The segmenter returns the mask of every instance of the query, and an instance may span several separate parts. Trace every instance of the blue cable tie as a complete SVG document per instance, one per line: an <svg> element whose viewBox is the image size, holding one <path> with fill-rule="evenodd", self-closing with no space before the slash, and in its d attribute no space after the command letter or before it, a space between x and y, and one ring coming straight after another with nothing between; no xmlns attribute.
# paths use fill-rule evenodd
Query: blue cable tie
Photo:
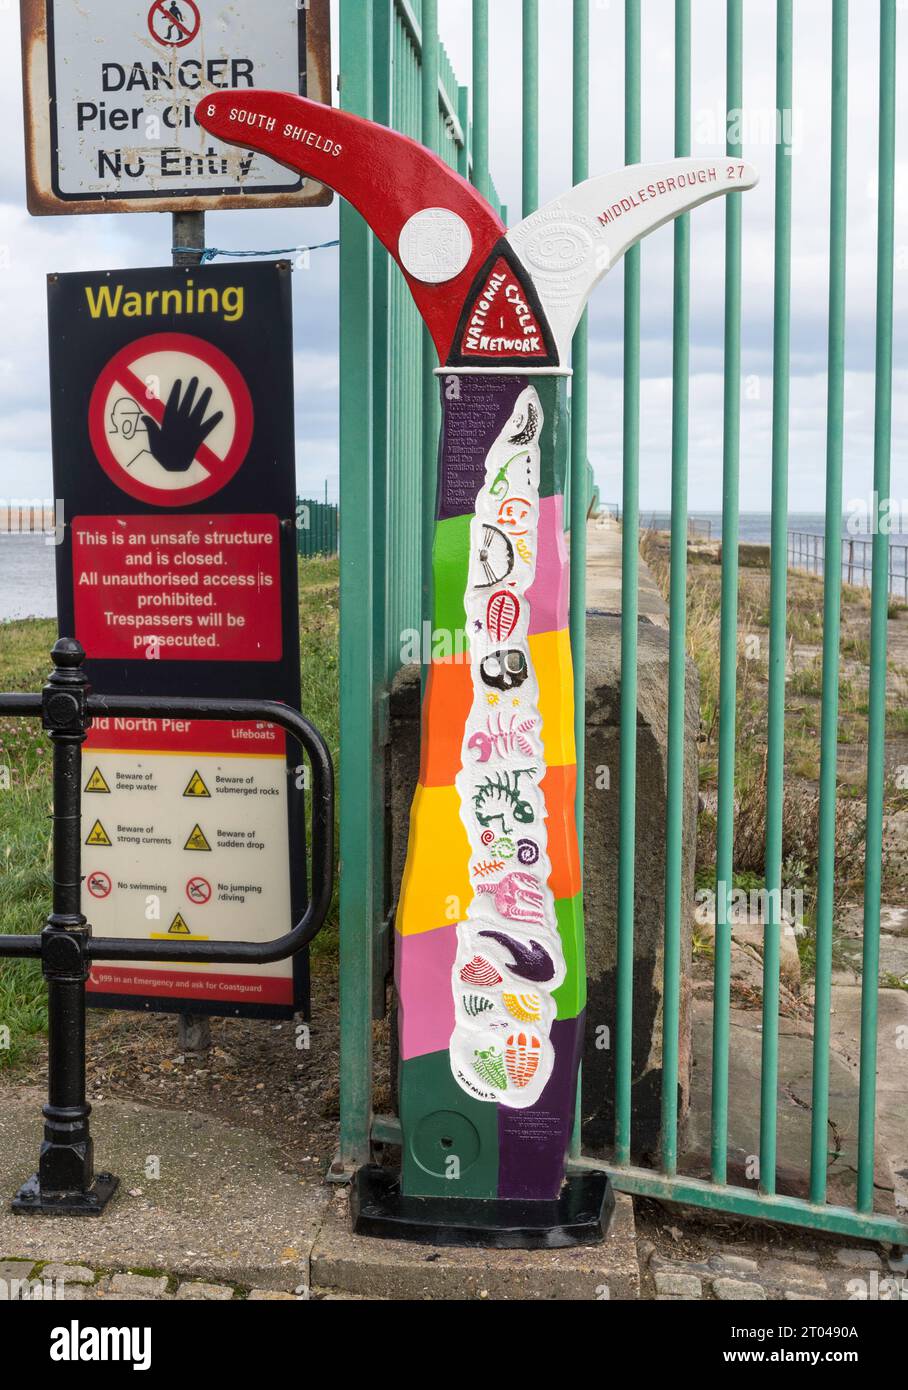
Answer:
<svg viewBox="0 0 908 1390"><path fill-rule="evenodd" d="M292 255L340 246L339 239L311 246L300 246L270 250L237 251L213 247L172 247L172 254L195 254L201 256L201 263L205 264L221 256L240 259Z"/></svg>

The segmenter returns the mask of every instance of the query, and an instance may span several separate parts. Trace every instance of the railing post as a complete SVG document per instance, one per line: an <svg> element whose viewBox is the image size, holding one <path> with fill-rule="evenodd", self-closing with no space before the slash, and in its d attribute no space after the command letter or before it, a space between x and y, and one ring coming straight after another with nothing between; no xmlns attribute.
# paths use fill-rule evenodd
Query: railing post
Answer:
<svg viewBox="0 0 908 1390"><path fill-rule="evenodd" d="M85 985L89 971L86 946L91 930L81 911L81 747L91 720L86 707L90 688L82 666L85 652L77 641L63 637L53 648L54 669L43 692L42 721L53 746L53 907L42 934L42 965L48 988L49 1035L48 1054L48 1102L43 1108L45 1126L38 1171L20 1190L11 1206L18 1213L62 1212L100 1215L119 1182L107 1172L94 1179L92 1142L89 1123L91 1108L85 1096Z"/></svg>
<svg viewBox="0 0 908 1390"><path fill-rule="evenodd" d="M344 516L343 557L340 569L341 646L340 651L340 742L345 754L340 769L340 802L345 807L340 826L340 1156L332 1174L341 1179L369 1158L372 1109L373 936L376 918L373 826L378 813L373 734L375 722L373 622L375 595L374 550L373 407L373 260L369 229L359 214L347 202L341 204L340 381L340 506ZM341 103L345 110L372 118L374 13L372 0L340 6Z"/></svg>

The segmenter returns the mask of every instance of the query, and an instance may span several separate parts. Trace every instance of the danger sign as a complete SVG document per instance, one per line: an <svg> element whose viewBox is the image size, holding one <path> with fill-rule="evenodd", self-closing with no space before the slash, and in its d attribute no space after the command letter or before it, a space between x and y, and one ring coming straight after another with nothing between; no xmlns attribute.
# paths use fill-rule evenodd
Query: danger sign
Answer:
<svg viewBox="0 0 908 1390"><path fill-rule="evenodd" d="M148 27L153 38L165 47L182 47L190 43L198 36L201 25L201 15L193 0L156 0L151 7L148 17Z"/></svg>
<svg viewBox="0 0 908 1390"><path fill-rule="evenodd" d="M245 460L253 433L253 407L248 387L233 362L209 342L189 334L163 333L140 338L114 355L101 374L90 400L89 417L90 436L96 457L111 479L131 496L154 505L173 507L204 500L223 488Z"/></svg>
<svg viewBox="0 0 908 1390"><path fill-rule="evenodd" d="M22 0L28 205L32 215L327 205L333 195L322 185L254 151L234 148L207 134L195 118L199 98L223 90L269 90L303 94L316 101L331 101L330 0L78 0Z"/></svg>

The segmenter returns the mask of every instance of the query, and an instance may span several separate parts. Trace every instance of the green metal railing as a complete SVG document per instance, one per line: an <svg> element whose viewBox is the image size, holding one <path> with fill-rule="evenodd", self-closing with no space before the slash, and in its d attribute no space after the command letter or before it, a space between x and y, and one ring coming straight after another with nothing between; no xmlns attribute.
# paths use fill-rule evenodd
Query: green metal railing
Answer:
<svg viewBox="0 0 908 1390"><path fill-rule="evenodd" d="M664 1012L659 1170L632 1164L640 390L641 385L641 247L624 257L621 698L615 1050L615 1139L608 1167L619 1190L858 1237L908 1243L908 1226L872 1209L885 729L888 528L877 526L873 537L863 984L857 1178L853 1207L827 1205L841 568L847 134L848 0L831 0L831 169L825 566L816 977L809 1196L805 1200L776 1193L788 522L792 151L779 137L775 155L770 623L759 1181L755 1189L728 1184L731 927L735 806L739 468L741 455L742 230L746 205L740 193L725 198L723 462L711 1170L709 1181L683 1176L677 1135L683 923L691 905L683 900L691 230L687 216L674 224L670 644L664 887ZM371 1141L400 1142L398 1121L372 1114L371 1029L373 1007L384 1008L382 941L386 940L391 890L384 873L384 765L387 690L400 659L395 644L425 613L438 425L433 355L396 269L353 212L342 210L341 507L341 1158L345 1170L367 1159ZM421 137L498 203L489 175L489 0L472 0L472 128L469 93L458 85L438 39L438 0L341 0L341 99L345 107ZM881 0L874 483L880 509L887 504L891 445L896 0ZM596 482L587 463L589 337L585 319L574 342L571 437L582 485L569 489L579 817L583 841L586 524ZM590 0L573 0L572 172L575 182L589 176L590 67L614 85L615 51L591 54ZM522 215L539 205L539 0L522 0ZM641 161L641 115L644 96L641 0L624 0L624 154L626 164ZM691 0L675 0L674 154L691 153ZM793 90L792 0L776 0L776 110L784 133L797 94ZM726 111L740 113L744 106L743 0L726 0ZM726 148L729 159L742 158L739 120L729 121ZM581 1154L577 1123L571 1162L602 1166Z"/></svg>
<svg viewBox="0 0 908 1390"><path fill-rule="evenodd" d="M335 504L308 499L297 499L297 550L299 555L306 558L318 556L330 556L338 553L339 532L338 528L339 506Z"/></svg>

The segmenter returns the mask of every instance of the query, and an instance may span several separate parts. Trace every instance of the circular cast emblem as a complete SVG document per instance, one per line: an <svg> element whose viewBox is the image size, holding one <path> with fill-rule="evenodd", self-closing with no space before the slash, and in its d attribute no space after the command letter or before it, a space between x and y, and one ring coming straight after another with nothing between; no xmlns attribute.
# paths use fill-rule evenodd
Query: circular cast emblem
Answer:
<svg viewBox="0 0 908 1390"><path fill-rule="evenodd" d="M571 276L585 266L593 250L594 238L584 221L566 215L556 221L542 223L531 235L523 247L522 254L527 263L536 271L551 275Z"/></svg>
<svg viewBox="0 0 908 1390"><path fill-rule="evenodd" d="M471 233L465 221L454 211L438 207L424 209L410 217L401 231L399 241L399 256L404 269L417 280L430 284L444 283L458 276L469 263L473 248Z"/></svg>

